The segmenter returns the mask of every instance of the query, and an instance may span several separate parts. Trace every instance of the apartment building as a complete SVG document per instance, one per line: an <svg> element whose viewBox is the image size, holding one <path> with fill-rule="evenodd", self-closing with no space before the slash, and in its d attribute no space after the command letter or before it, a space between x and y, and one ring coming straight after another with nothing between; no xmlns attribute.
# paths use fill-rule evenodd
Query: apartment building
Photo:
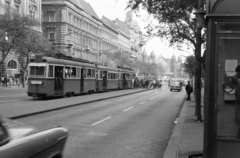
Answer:
<svg viewBox="0 0 240 158"><path fill-rule="evenodd" d="M74 57L86 59L93 62L98 62L99 60L100 51L102 48L102 40L103 26L101 21L89 3L88 3L83 0L42 0L42 11L43 17L42 24L42 28L44 36L48 38L55 46L55 47L59 49L66 55L72 56Z"/></svg>

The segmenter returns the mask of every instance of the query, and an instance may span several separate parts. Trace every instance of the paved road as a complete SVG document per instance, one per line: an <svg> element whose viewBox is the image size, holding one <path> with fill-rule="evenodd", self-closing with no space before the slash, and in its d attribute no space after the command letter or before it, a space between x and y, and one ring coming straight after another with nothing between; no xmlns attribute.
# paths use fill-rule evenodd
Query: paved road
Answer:
<svg viewBox="0 0 240 158"><path fill-rule="evenodd" d="M185 96L185 92L170 92L169 89L164 88L161 90L152 90L112 99L76 106L69 108L46 113L23 118L18 120L20 121L34 126L40 128L49 128L56 125L60 125L68 128L70 135L65 150L65 158L72 158L82 157L87 158L162 158L174 126L172 123L178 112ZM78 96L73 98L67 98L68 101L80 99ZM51 102L57 101L59 100L52 100Z"/></svg>

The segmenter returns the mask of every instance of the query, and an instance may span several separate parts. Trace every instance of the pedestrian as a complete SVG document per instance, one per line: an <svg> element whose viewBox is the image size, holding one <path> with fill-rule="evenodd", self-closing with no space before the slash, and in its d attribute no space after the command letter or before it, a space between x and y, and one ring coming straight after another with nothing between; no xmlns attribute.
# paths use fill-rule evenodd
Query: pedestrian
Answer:
<svg viewBox="0 0 240 158"><path fill-rule="evenodd" d="M20 85L20 82L18 76L16 79L16 84L19 88Z"/></svg>
<svg viewBox="0 0 240 158"><path fill-rule="evenodd" d="M8 76L9 75L5 74L4 79L5 86L7 87L8 80Z"/></svg>
<svg viewBox="0 0 240 158"><path fill-rule="evenodd" d="M4 75L2 73L1 78L1 83L3 87L4 85Z"/></svg>
<svg viewBox="0 0 240 158"><path fill-rule="evenodd" d="M187 95L188 95L186 100L189 100L190 102L191 98L190 96L193 91L193 89L191 85L190 86L190 81L188 81L188 84L187 84L185 89L187 93Z"/></svg>
<svg viewBox="0 0 240 158"><path fill-rule="evenodd" d="M145 83L145 86L147 90L149 85L149 80L147 79Z"/></svg>
<svg viewBox="0 0 240 158"><path fill-rule="evenodd" d="M9 78L10 87L12 87L13 83L13 79L11 75Z"/></svg>

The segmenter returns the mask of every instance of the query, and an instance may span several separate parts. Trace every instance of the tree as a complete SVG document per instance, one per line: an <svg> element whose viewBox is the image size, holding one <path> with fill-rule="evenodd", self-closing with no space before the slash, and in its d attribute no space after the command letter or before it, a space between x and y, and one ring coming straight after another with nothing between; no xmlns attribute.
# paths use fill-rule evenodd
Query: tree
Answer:
<svg viewBox="0 0 240 158"><path fill-rule="evenodd" d="M44 37L40 33L30 29L28 29L25 33L25 35L20 38L17 38L14 47L17 54L17 58L22 69L23 75L23 87L25 87L25 78L28 66L30 61L30 57L31 55L42 54L47 54L51 49L51 43Z"/></svg>
<svg viewBox="0 0 240 158"><path fill-rule="evenodd" d="M184 42L188 47L193 49L195 55L196 63L195 77L196 91L196 108L198 109L197 113L197 117L198 121L202 121L201 118L201 75L201 69L200 62L202 62L201 57L201 46L206 40L206 29L202 34L202 28L197 28L196 22L193 19L193 13L198 11L203 8L203 0L199 0L195 1L191 0L129 0L127 7L133 10L137 11L140 9L144 9L148 11L148 13L152 14L155 19L157 19L158 23L157 25L150 23L147 27L147 32L148 36L157 36L161 38L167 39L169 41L169 45L176 47L181 50Z"/></svg>
<svg viewBox="0 0 240 158"><path fill-rule="evenodd" d="M146 75L146 76L151 74L153 75L160 76L163 72L163 68L161 64L152 63L148 63L144 61L135 61L135 63L134 61L132 65L133 69L134 69L138 71L138 75L139 74L143 75L142 74Z"/></svg>
<svg viewBox="0 0 240 158"><path fill-rule="evenodd" d="M191 79L194 75L195 69L194 71L195 67L195 57L193 56L187 56L186 61L182 64L184 64L184 72L188 74Z"/></svg>
<svg viewBox="0 0 240 158"><path fill-rule="evenodd" d="M121 51L116 51L114 52L109 54L109 58L117 63L118 66L125 66L132 67L132 61L129 55Z"/></svg>
<svg viewBox="0 0 240 158"><path fill-rule="evenodd" d="M26 15L22 15L11 8L10 7L6 7L5 9L5 13L1 15L0 16L0 63L1 69L0 71L2 71L4 63L6 58L9 54L14 48L16 43L17 43L18 39L24 38L29 30L30 29L34 27L39 26L40 24L37 20L33 19Z"/></svg>
<svg viewBox="0 0 240 158"><path fill-rule="evenodd" d="M157 36L168 40L170 46L175 46L180 49L182 49L182 43L188 44L189 48L196 48L195 31L195 22L193 19L193 13L197 11L198 7L198 1L186 0L180 0L182 1L174 0L129 0L128 4L128 8L138 11L140 9L144 9L148 11L158 22L158 24L150 23L147 27L147 36ZM201 44L205 42L205 32L202 36Z"/></svg>

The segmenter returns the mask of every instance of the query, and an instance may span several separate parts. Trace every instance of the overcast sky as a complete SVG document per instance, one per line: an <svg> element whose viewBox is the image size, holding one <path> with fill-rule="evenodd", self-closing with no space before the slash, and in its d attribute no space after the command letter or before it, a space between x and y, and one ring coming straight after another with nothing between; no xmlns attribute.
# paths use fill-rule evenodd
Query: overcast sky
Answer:
<svg viewBox="0 0 240 158"><path fill-rule="evenodd" d="M127 9L126 8L128 0L85 0L86 2L90 3L93 8L99 17L99 18L103 18L101 17L104 16L112 20L113 20L117 18L121 20L121 21L125 21ZM156 56L159 56L161 53L164 57L169 58L174 54L178 57L179 55L188 56L189 52L188 53L171 48L168 47L167 41L162 41L158 38L153 38L155 39L150 40L145 47L147 54L149 54L153 51L154 51ZM141 12L141 18L134 17L135 20L137 20L143 32L144 32L144 28L147 24L148 23L150 18L146 12ZM184 61L184 56L183 59Z"/></svg>

